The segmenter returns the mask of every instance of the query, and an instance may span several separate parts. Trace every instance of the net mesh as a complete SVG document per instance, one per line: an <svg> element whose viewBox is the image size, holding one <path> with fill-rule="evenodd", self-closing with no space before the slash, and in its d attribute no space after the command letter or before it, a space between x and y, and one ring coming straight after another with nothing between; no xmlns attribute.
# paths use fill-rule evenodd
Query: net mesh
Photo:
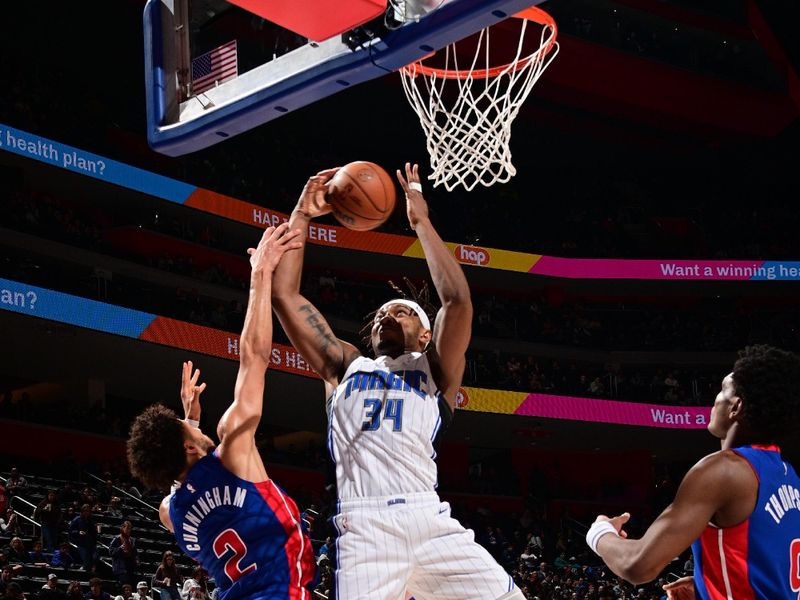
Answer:
<svg viewBox="0 0 800 600"><path fill-rule="evenodd" d="M503 67L490 67L490 27L478 33L474 57L466 69L460 69L455 45L448 46L443 52L444 68L427 68L421 61L404 67L401 74L405 94L418 116L426 137L432 172L428 177L435 186L443 185L449 192L461 184L468 192L480 183L487 187L499 182L506 182L516 174L510 147L512 123L536 82L558 52L555 24L542 26L538 49L529 55L523 52L529 28L529 20L523 17L520 21L520 38L514 58Z"/></svg>

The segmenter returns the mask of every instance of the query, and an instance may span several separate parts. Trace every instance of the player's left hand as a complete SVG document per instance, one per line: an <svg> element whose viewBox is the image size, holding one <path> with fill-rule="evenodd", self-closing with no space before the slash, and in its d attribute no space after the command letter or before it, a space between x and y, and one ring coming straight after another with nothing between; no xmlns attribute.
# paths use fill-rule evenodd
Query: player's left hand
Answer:
<svg viewBox="0 0 800 600"><path fill-rule="evenodd" d="M200 396L206 388L206 383L198 384L200 373L200 369L195 369L192 373L193 365L192 361L183 362L181 393L181 399L184 410L184 418L199 421L201 413Z"/></svg>
<svg viewBox="0 0 800 600"><path fill-rule="evenodd" d="M598 515L594 523L601 521L609 521L614 526L620 537L627 538L627 533L622 529L623 525L629 521L631 516L629 512L625 512L615 517L608 517L605 515Z"/></svg>
<svg viewBox="0 0 800 600"><path fill-rule="evenodd" d="M411 228L415 229L420 222L428 220L429 216L428 206L422 193L419 189L414 189L411 184L414 184L421 189L418 164L412 166L408 161L405 165L405 178L399 168L396 172L397 177L405 193L407 214Z"/></svg>
<svg viewBox="0 0 800 600"><path fill-rule="evenodd" d="M694 590L694 576L688 576L677 580L674 582L664 585L663 588L667 593L667 600L694 600L696 596Z"/></svg>
<svg viewBox="0 0 800 600"><path fill-rule="evenodd" d="M256 248L248 248L247 252L250 257L250 262L253 273L262 273L271 275L274 271L284 253L288 250L301 248L303 244L295 239L300 235L300 229L289 230L289 223L283 223L277 227L269 227L265 230L259 243Z"/></svg>

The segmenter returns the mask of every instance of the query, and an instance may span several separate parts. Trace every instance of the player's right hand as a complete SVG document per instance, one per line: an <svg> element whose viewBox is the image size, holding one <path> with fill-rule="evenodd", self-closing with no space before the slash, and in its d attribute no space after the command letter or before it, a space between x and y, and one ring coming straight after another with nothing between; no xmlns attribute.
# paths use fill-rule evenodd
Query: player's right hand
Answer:
<svg viewBox="0 0 800 600"><path fill-rule="evenodd" d="M688 576L677 580L674 582L664 585L663 588L667 593L667 600L695 600L694 584L694 580L693 576Z"/></svg>
<svg viewBox="0 0 800 600"><path fill-rule="evenodd" d="M321 171L314 176L310 177L303 190L298 201L295 211L310 219L330 213L333 209L331 205L326 201L326 195L328 191L328 184L339 169L338 167Z"/></svg>

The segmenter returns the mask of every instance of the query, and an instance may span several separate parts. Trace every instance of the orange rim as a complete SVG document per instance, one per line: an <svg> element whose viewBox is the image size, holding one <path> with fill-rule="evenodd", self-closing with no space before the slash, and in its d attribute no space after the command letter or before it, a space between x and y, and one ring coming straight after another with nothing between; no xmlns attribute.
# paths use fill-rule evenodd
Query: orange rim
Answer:
<svg viewBox="0 0 800 600"><path fill-rule="evenodd" d="M532 6L513 15L514 18L525 19L552 29L553 34L547 44L529 56L519 60L516 64L512 63L484 69L468 70L456 70L442 69L426 66L422 62L436 53L431 53L418 61L410 64L401 69L405 74L414 77L418 75L435 76L448 79L466 79L471 77L475 79L483 79L496 76L512 67L515 71L524 67L540 53L548 54L556 42L558 30L554 19L545 11L535 6Z"/></svg>

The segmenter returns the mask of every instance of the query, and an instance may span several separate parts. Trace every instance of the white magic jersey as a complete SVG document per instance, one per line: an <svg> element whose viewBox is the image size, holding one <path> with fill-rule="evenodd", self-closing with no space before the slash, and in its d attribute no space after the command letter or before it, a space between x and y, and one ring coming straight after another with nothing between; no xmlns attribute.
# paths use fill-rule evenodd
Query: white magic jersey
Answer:
<svg viewBox="0 0 800 600"><path fill-rule="evenodd" d="M328 447L336 466L338 495L340 500L391 495L405 493L433 492L437 484L437 472L435 462L437 436L451 421L450 409L434 383L427 355L415 352L402 355L394 359L385 355L374 359L362 356L352 362L339 385L328 400Z"/></svg>

